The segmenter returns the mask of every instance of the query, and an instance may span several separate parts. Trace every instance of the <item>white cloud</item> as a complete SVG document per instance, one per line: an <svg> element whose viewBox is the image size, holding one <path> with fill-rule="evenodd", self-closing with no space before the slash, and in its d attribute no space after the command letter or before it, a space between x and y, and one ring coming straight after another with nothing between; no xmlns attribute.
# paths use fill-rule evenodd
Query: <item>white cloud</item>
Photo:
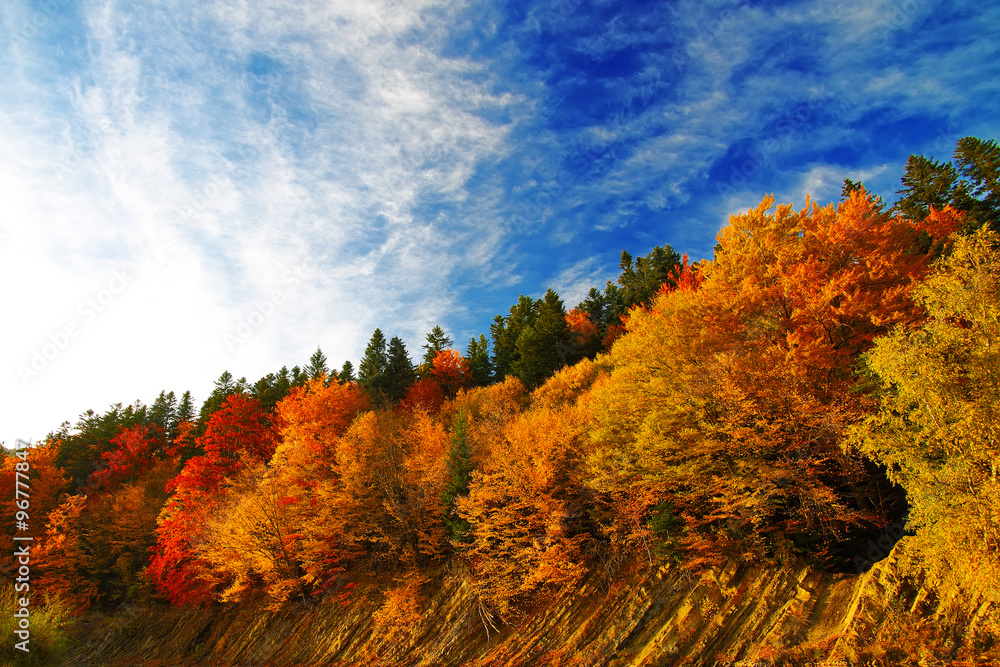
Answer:
<svg viewBox="0 0 1000 667"><path fill-rule="evenodd" d="M946 156L958 136L990 132L989 103L996 100L996 79L981 74L1000 54L1000 8L923 2L751 4L686 0L652 11L627 11L593 30L586 25L596 6L582 5L555 24L544 2L532 9L524 27L498 9L452 1L384 2L260 0L201 3L190 0L163 6L95 0L49 16L31 32L21 29L34 10L26 0L3 4L5 94L0 101L0 196L4 203L0 258L19 286L0 295L0 308L16 323L6 340L0 398L18 418L0 438L37 436L85 409L190 388L201 401L222 369L253 379L284 364L303 363L319 343L333 364L358 359L373 328L404 337L414 352L435 323L465 329L486 305L468 302L469 290L512 291L523 276L555 271L549 281L570 305L606 279L593 255L631 235L643 241L708 252L713 234L730 214L760 203L759 184L735 182L715 193L715 168L740 164L751 149L766 157L767 189L800 205L806 193L835 200L844 175L889 192L908 150ZM630 52L639 59L633 75L606 79L592 91L615 112L589 126L567 122L560 93L587 89L586 71L558 59L533 72L553 44L535 42L540 35L591 35L573 42L573 57L597 61ZM78 316L78 304L101 290L115 270L128 270L136 279L26 388L15 369ZM889 124L914 117L940 119L941 131L924 146L869 146L870 119ZM484 23L474 40L504 39L492 47L499 62L454 55L454 31L472 33L471 9ZM946 10L970 17L922 31L927 18ZM574 171L577 145L594 149L583 177ZM552 202L519 215L510 203L542 201L550 193ZM811 115L805 123L783 123L803 105ZM244 322L252 330L233 347L226 342ZM631 228L649 209L662 217ZM556 263L543 256L561 242Z"/></svg>
<svg viewBox="0 0 1000 667"><path fill-rule="evenodd" d="M483 120L481 110L506 108L519 102L511 94L495 95L474 80L482 65L436 55L456 3L372 4L275 2L175 6L170 12L104 1L83 6L83 24L72 26L72 16L53 17L52 26L86 35L88 53L53 81L36 78L54 32L20 46L22 83L0 105L0 145L11 158L0 169L9 235L0 245L8 270L36 277L4 297L2 306L18 323L5 353L6 376L0 398L19 417L0 438L38 437L85 410L139 398L150 402L160 390L194 390L196 401L205 399L213 379L226 368L251 380L286 363L302 363L319 343L334 364L357 359L375 325L416 343L427 329L461 308L447 278L457 271L496 275L491 263L503 246L503 228L479 234L480 220L444 214L428 219L416 211L428 202L449 205L466 200L465 183L481 161L502 152L506 128ZM76 304L96 292L116 268L135 275L127 289L84 326ZM15 372L70 322L81 332L25 384Z"/></svg>
<svg viewBox="0 0 1000 667"><path fill-rule="evenodd" d="M839 201L845 178L849 178L854 181L869 184L874 179L886 172L890 166L886 164L878 165L870 169L858 170L843 166L823 164L825 165L814 165L800 174L798 182L780 195L784 198L778 199L779 203L793 203L799 207L804 206L807 195L812 202L822 205Z"/></svg>
<svg viewBox="0 0 1000 667"><path fill-rule="evenodd" d="M552 287L559 295L568 310L574 307L586 297L591 287L603 288L607 280L617 278L617 272L613 275L609 275L598 263L597 258L589 257L561 270L552 281Z"/></svg>

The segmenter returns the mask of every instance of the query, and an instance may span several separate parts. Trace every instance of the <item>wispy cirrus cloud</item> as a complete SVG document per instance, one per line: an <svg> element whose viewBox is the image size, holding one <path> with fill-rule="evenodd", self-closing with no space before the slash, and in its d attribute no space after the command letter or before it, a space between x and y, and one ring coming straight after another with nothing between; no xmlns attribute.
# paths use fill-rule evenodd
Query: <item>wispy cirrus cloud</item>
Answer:
<svg viewBox="0 0 1000 667"><path fill-rule="evenodd" d="M602 251L600 240L588 247L602 255L609 273L618 248L633 244L669 242L696 255L710 255L715 230L726 221L720 202L759 200L767 192L798 192L800 183L822 187L821 196L837 198L840 186L815 177L824 166L843 175L870 174L868 185L889 196L898 187L899 172L909 153L931 152L946 158L961 135L994 133L996 124L982 102L997 98L995 78L988 73L998 54L996 10L926 1L876 4L809 3L689 2L656 3L626 10L599 3L583 3L562 25L526 21L525 30L547 30L552 44L528 56L543 63L551 112L534 127L566 158L574 144L602 130L612 157L597 179L567 185L558 171L537 179L540 190L563 187L566 192L538 216L544 220L577 219L576 211L587 210L585 224L617 242ZM607 28L597 31L581 27L600 23ZM579 238L599 238L577 230Z"/></svg>
<svg viewBox="0 0 1000 667"><path fill-rule="evenodd" d="M357 359L376 325L418 350L425 332L442 323L459 344L483 331L523 293L537 296L552 285L570 306L614 275L622 248L640 255L665 242L696 257L711 256L715 234L731 212L755 205L767 192L801 206L807 192L821 202L835 198L847 175L890 197L910 152L947 157L961 135L998 136L1000 7L921 0L775 2L668 0L641 3L581 2L229 2L88 0L70 5L14 0L0 8L0 65L7 76L0 115L0 192L6 208L0 231L0 258L9 274L29 278L0 295L0 306L14 317L3 366L7 374L0 398L25 417L21 431L0 438L33 437L88 408L190 388L200 401L223 369L254 379L285 364L302 363L319 343L334 364ZM69 326L81 328L27 383L17 371ZM78 306L102 293L116 270L130 276L129 285L90 320Z"/></svg>
<svg viewBox="0 0 1000 667"><path fill-rule="evenodd" d="M461 306L455 280L497 273L490 260L503 249L503 228L481 235L482 220L454 213L468 195L464 187L481 161L504 152L505 123L487 119L518 102L512 93L496 94L480 81L485 65L439 53L454 6L434 3L372 5L276 2L241 5L128 6L104 1L52 18L50 35L41 32L7 52L25 72L51 65L49 52L64 31L83 36L85 43L45 78L25 76L16 95L3 104L0 138L15 158L3 173L9 200L10 254L25 253L37 278L23 298L7 297L8 312L34 315L18 322L5 390L36 401L62 379L97 372L85 359L98 358L107 387L98 395L76 397L77 411L122 399L120 386L134 387L149 400L161 388L201 386L228 366L238 374L262 373L305 356L320 342L331 358L356 357L376 325L413 340ZM113 304L67 349L24 383L16 373L73 312L86 274L98 282L115 266L135 273L131 296ZM232 344L232 333L255 312L265 311L275 292L282 294L252 336ZM149 381L134 384L137 357ZM25 276L28 265L12 267Z"/></svg>

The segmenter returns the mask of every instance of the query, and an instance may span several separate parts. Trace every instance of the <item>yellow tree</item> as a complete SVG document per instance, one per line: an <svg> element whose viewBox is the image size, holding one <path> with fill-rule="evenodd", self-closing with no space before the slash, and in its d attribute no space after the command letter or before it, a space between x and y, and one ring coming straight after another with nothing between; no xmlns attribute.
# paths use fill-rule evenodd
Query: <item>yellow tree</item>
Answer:
<svg viewBox="0 0 1000 667"><path fill-rule="evenodd" d="M167 489L171 494L158 517L157 544L146 573L161 594L178 604L203 604L211 600L219 583L215 574L193 546L201 542L205 534L204 516L223 501L226 477L234 476L247 465L272 459L277 439L277 431L270 413L262 409L259 402L242 394L233 394L226 399L221 408L211 415L204 434L196 440L205 453L187 460L181 472L167 483Z"/></svg>
<svg viewBox="0 0 1000 667"><path fill-rule="evenodd" d="M358 415L370 409L366 394L354 383L326 383L326 375L307 382L303 387L296 387L277 407L281 429L281 443L276 450L274 461L283 468L315 463L332 464L335 459L335 441L343 434Z"/></svg>
<svg viewBox="0 0 1000 667"><path fill-rule="evenodd" d="M609 372L610 368L606 355L599 355L595 361L586 358L575 364L559 370L541 386L531 393L531 403L533 407L555 407L565 404L571 404L588 391L600 374Z"/></svg>
<svg viewBox="0 0 1000 667"><path fill-rule="evenodd" d="M846 427L872 408L871 398L855 390L854 364L875 338L895 324L917 321L922 313L909 297L912 284L926 273L930 260L925 239L944 239L961 221L948 210L919 225L886 214L878 202L862 191L836 206L774 207L772 198L744 214L735 215L719 234L716 260L685 269L674 290L662 290L649 308L633 309L628 321L629 332L614 345L610 380L594 390L594 427L599 446L590 458L594 489L626 498L633 515L615 519L619 533L623 523L635 522L637 540L651 539L650 528L660 540L682 550L691 564L737 554L746 558L780 554L795 549L842 559L825 551L861 522L876 519L865 512L864 499L841 492L862 480L859 460L843 454L839 445ZM649 522L636 520L648 510Z"/></svg>
<svg viewBox="0 0 1000 667"><path fill-rule="evenodd" d="M418 558L439 558L445 555L448 542L444 519L446 508L441 498L448 480L447 458L451 439L440 421L425 413L416 413L408 421L404 437L407 444L404 479L407 496L407 510L404 522L414 538L411 548Z"/></svg>
<svg viewBox="0 0 1000 667"><path fill-rule="evenodd" d="M445 458L449 439L442 426L425 412L407 413L384 411L367 413L355 421L338 443L336 472L338 478L324 481L320 486L321 503L329 508L328 521L330 525L339 525L342 532L355 548L392 564L414 565L424 559L442 556L446 544L441 496L446 480Z"/></svg>
<svg viewBox="0 0 1000 667"><path fill-rule="evenodd" d="M447 423L455 419L458 413L464 414L468 420L468 437L477 460L489 465L494 444L501 441L507 424L519 414L528 403L528 396L521 381L513 376L507 376L503 382L488 386L460 391L453 400L448 401L441 409L442 419Z"/></svg>
<svg viewBox="0 0 1000 667"><path fill-rule="evenodd" d="M490 459L484 463L484 470L473 473L468 497L457 499L458 512L469 524L469 543L461 547L476 577L475 585L479 597L505 618L516 614L518 604L528 595L549 585L563 585L575 583L584 571L583 546L589 539L586 495L582 479L580 417L573 405L563 404L557 407L540 407L523 413L505 427L502 440L494 444Z"/></svg>
<svg viewBox="0 0 1000 667"><path fill-rule="evenodd" d="M339 441L355 419L370 409L368 395L353 382L326 384L324 375L293 391L277 406L281 438L261 489L245 491L251 496L242 500L244 511L250 514L268 512L281 520L275 524L284 527L271 529L270 543L281 548L268 550L278 554L276 565L271 565L267 576L287 583L277 585L273 582L268 584L278 598L298 592L289 582L293 572L298 572L304 590L316 592L332 584L343 570L343 563L353 555L343 532L344 523L338 517L341 497L331 498L329 494L338 488L341 473L338 464ZM254 568L243 566L243 573L251 572ZM250 581L246 576L240 582Z"/></svg>
<svg viewBox="0 0 1000 667"><path fill-rule="evenodd" d="M228 500L207 518L205 537L198 547L201 555L225 585L218 598L223 601L239 601L259 583L270 600L269 609L276 610L291 596L304 594L303 577L295 544L299 537L295 532L293 512L289 508L296 500L286 495L287 487L268 472L263 462L248 467L229 483Z"/></svg>
<svg viewBox="0 0 1000 667"><path fill-rule="evenodd" d="M1000 587L1000 329L1000 236L982 229L970 237L957 239L952 253L916 291L917 300L926 308L929 318L920 327L900 327L879 341L865 359L884 384L880 410L855 431L855 444L887 467L890 477L906 489L911 508L908 525L917 530L916 540L933 573L945 576L970 594L987 593L997 604Z"/></svg>
<svg viewBox="0 0 1000 667"><path fill-rule="evenodd" d="M81 514L85 511L87 500L85 495L69 496L65 501L49 513L45 537L33 560L40 564L40 570L34 583L41 590L61 600L78 613L84 613L99 597L97 584L95 580L94 563L84 547L80 534Z"/></svg>

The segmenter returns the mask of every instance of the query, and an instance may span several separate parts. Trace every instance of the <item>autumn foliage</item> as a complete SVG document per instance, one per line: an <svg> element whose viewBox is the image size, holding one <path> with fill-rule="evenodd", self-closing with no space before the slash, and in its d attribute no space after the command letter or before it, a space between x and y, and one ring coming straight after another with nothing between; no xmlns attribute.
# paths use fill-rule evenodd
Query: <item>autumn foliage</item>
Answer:
<svg viewBox="0 0 1000 667"><path fill-rule="evenodd" d="M470 380L470 373L467 361L454 349L446 349L438 352L434 358L431 372L447 397L454 396L457 391L467 385Z"/></svg>
<svg viewBox="0 0 1000 667"><path fill-rule="evenodd" d="M886 465L892 479L906 488L911 505L910 522L921 557L918 567L933 564L931 577L966 595L983 595L988 603L1000 604L1000 483L997 472L1000 467L1000 353L1000 236L982 229L969 237L958 239L953 252L915 292L916 298L929 315L917 328L899 328L877 341L864 360L885 386L878 412L853 429L853 444ZM1000 630L1000 618L993 617L995 627Z"/></svg>
<svg viewBox="0 0 1000 667"><path fill-rule="evenodd" d="M483 387L485 344L470 346L477 379L456 349L440 349L393 401L326 374L323 362L263 403L235 385L213 397L212 411L162 427L154 423L125 424L99 442L100 460L73 462L90 476L76 496L56 459L58 440L32 449L32 507L46 516L40 582L78 609L154 593L178 605L232 602L263 595L270 609L331 593L349 601L352 575L374 570L393 582L373 620L382 630L416 622L426 590L428 566L454 559L487 614L510 622L529 603L555 588L575 585L593 565L677 563L691 570L731 559L758 562L801 560L840 571L849 566L852 546L910 507L916 542L939 571L964 558L951 577L959 590L996 587L1000 496L997 490L997 315L999 302L996 235L958 236L964 218L952 209L932 210L917 223L894 214L859 187L837 205L778 206L770 196L720 230L713 260L670 259L673 270L643 268L643 299L565 310L553 292L546 302L523 299L524 321L502 317L495 328L507 337L492 383ZM14 459L7 458L0 475L3 487L13 487ZM15 506L0 499L0 510L11 520Z"/></svg>
<svg viewBox="0 0 1000 667"><path fill-rule="evenodd" d="M90 484L97 488L113 488L127 481L134 481L148 471L155 463L155 456L161 453L167 444L162 428L152 425L150 426L134 426L123 429L111 442L113 449L102 454L102 458L106 461L106 467L93 473L90 478Z"/></svg>
<svg viewBox="0 0 1000 667"><path fill-rule="evenodd" d="M439 411L445 400L445 395L439 383L431 378L421 378L416 380L399 406L401 410L410 412L421 411L435 413Z"/></svg>
<svg viewBox="0 0 1000 667"><path fill-rule="evenodd" d="M74 495L49 513L44 541L36 552L37 561L45 566L36 581L38 587L72 606L75 610L84 611L98 599L98 586L92 579L90 571L94 564L82 545L80 531L81 515L86 509L86 496Z"/></svg>
<svg viewBox="0 0 1000 667"><path fill-rule="evenodd" d="M872 409L871 398L856 389L855 363L877 335L920 319L922 311L911 299L912 284L927 273L932 257L921 251L923 234L941 240L958 226L957 215L944 211L920 227L886 213L861 191L837 207L809 205L797 212L768 198L757 208L734 217L720 233L716 260L683 270L676 289L663 290L650 307L631 311L627 334L613 346L611 379L595 391L592 433L599 443L590 459L592 488L616 499L612 504L628 509L608 527L634 546L656 539L691 564L734 556L758 559L806 549L833 559L831 548L855 530L878 519L863 499L844 492L862 486L861 462L840 447L846 427Z"/></svg>
<svg viewBox="0 0 1000 667"><path fill-rule="evenodd" d="M523 414L512 420L504 430L503 439L493 445L490 457L473 476L468 497L458 502L458 512L471 524L470 543L462 547L462 553L471 563L479 596L504 617L510 618L516 603L546 585L567 585L576 582L584 571L584 547L591 539L587 517L586 490L582 480L581 449L583 436L580 416L571 405L555 408L541 408Z"/></svg>
<svg viewBox="0 0 1000 667"><path fill-rule="evenodd" d="M5 457L0 468L0 490L4 494L0 498L0 518L8 528L0 534L0 542L4 550L0 558L0 565L6 573L13 572L16 564L12 555L14 551L15 519L19 508L16 503L15 488L16 472L26 470L29 476L30 502L29 510L30 526L44 528L46 516L60 504L63 494L70 490L71 484L65 472L56 463L60 443L55 440L47 440L29 449L28 462L14 456Z"/></svg>
<svg viewBox="0 0 1000 667"><path fill-rule="evenodd" d="M175 603L203 603L212 599L213 592L224 584L199 551L198 546L209 534L205 517L222 503L226 495L225 480L248 464L270 460L277 440L277 433L271 418L262 411L258 402L241 394L234 394L226 399L225 403L211 418L204 434L195 441L205 453L188 460L179 474L166 485L171 497L161 511L157 530L158 540L147 573L159 592Z"/></svg>

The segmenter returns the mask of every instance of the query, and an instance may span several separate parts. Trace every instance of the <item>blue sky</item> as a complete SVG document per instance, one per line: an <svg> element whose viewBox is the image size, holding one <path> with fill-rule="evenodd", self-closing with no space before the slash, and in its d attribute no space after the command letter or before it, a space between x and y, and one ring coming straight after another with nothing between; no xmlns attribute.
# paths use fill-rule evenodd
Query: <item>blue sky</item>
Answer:
<svg viewBox="0 0 1000 667"><path fill-rule="evenodd" d="M537 296L553 286L571 307L593 286L615 277L622 248L639 255L665 243L696 258L711 256L715 235L730 213L752 207L770 192L781 202L834 201L849 176L891 200L910 153L948 158L960 136L1000 137L1000 4L922 0L781 2L551 0L544 2L134 1L8 0L0 10L0 154L0 261L5 271L1 440L37 439L88 409L155 398L160 390L191 391L200 404L224 369L253 380L284 365L304 364L319 344L335 366L359 359L374 327L403 338L416 359L426 332L439 323L463 346L523 294Z"/></svg>

